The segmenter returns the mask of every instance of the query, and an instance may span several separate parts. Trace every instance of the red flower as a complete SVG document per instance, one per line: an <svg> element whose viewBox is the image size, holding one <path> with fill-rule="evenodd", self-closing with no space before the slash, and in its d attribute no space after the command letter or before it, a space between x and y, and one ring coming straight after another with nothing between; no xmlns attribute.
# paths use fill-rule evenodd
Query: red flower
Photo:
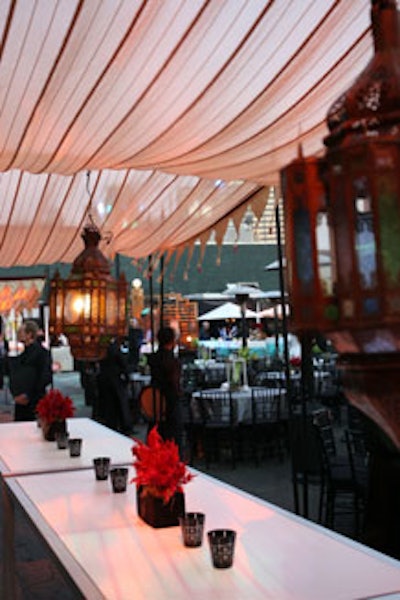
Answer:
<svg viewBox="0 0 400 600"><path fill-rule="evenodd" d="M52 423L56 421L60 421L73 416L75 409L73 402L70 397L64 395L57 389L52 389L43 397L39 401L36 408L37 415L43 420L49 423Z"/></svg>
<svg viewBox="0 0 400 600"><path fill-rule="evenodd" d="M183 485L189 482L194 476L188 471L185 463L180 460L178 448L175 442L170 440L164 441L160 435L156 425L150 432L148 436L147 444L137 439L136 445L132 447L132 453L135 458L134 466L136 470L136 477L131 480L139 486L145 486L149 492L158 497L162 497L166 504L175 493L183 491Z"/></svg>

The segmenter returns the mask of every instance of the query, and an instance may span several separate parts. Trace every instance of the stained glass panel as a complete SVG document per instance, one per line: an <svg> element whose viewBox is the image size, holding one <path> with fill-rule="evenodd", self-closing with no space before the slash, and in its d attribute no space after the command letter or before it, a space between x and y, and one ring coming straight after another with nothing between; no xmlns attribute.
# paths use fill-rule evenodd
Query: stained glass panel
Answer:
<svg viewBox="0 0 400 600"><path fill-rule="evenodd" d="M377 274L376 243L372 208L372 204L368 188L366 177L363 176L355 180L353 184L354 194L355 222L355 248L361 288L365 290L375 288L377 284Z"/></svg>

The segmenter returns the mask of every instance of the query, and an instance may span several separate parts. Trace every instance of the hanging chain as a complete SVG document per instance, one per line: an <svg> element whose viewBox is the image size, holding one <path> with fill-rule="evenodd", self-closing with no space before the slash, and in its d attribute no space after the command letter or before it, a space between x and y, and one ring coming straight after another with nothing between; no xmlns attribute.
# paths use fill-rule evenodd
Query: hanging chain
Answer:
<svg viewBox="0 0 400 600"><path fill-rule="evenodd" d="M99 228L96 224L93 217L92 212L92 203L93 195L90 186L90 181L91 171L87 169L86 174L86 190L89 197L89 202L87 214L89 224L90 228L95 229L100 232ZM114 234L110 231L101 234L101 239L108 245L112 240Z"/></svg>

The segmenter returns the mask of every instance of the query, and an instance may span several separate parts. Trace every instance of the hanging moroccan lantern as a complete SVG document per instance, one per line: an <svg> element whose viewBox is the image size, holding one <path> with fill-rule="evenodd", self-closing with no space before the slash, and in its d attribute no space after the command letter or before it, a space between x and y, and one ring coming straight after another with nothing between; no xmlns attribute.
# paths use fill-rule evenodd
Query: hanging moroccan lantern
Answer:
<svg viewBox="0 0 400 600"><path fill-rule="evenodd" d="M49 330L51 335L65 334L68 338L74 358L78 360L96 361L104 358L109 342L113 337L126 335L127 327L127 283L123 275L117 280L112 277L109 263L98 247L101 237L99 230L90 218L90 223L84 227L82 238L86 247L73 263L70 276L64 281L57 272L50 284L50 309Z"/></svg>
<svg viewBox="0 0 400 600"><path fill-rule="evenodd" d="M294 327L301 331L323 330L339 352L346 396L385 431L396 447L400 449L400 413L398 407L398 391L400 387L400 94L400 32L396 0L372 0L371 14L375 53L370 62L351 87L330 108L327 119L329 134L325 140L326 154L321 160L300 158L281 172L284 190L288 247L287 254L292 269L289 280L293 301ZM327 214L327 236L332 243L332 266L328 287L318 268L318 215Z"/></svg>

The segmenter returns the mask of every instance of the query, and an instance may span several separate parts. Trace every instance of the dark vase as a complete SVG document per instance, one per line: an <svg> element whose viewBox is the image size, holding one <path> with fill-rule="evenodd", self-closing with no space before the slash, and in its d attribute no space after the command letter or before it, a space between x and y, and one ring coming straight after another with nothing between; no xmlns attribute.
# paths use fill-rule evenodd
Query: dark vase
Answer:
<svg viewBox="0 0 400 600"><path fill-rule="evenodd" d="M43 436L46 441L55 441L57 433L62 433L66 432L66 420L59 421L55 421L51 423L42 420L41 425Z"/></svg>
<svg viewBox="0 0 400 600"><path fill-rule="evenodd" d="M185 501L184 494L180 492L176 492L169 502L165 503L163 499L152 495L151 493L145 493L145 488L141 486L137 488L137 508L140 518L150 525L155 528L161 528L179 525L179 517L183 515L185 511Z"/></svg>

